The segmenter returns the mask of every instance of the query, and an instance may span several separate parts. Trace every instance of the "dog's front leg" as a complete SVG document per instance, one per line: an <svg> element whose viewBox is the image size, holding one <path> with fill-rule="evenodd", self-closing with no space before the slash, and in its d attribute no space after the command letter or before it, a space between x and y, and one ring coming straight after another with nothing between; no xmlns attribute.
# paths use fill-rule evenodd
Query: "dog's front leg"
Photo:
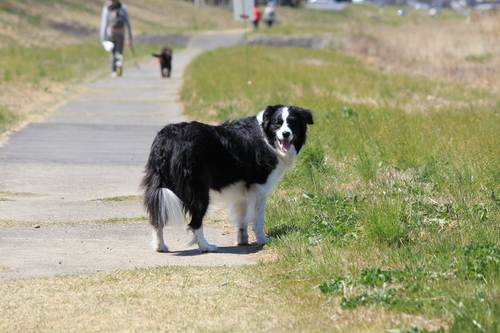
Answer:
<svg viewBox="0 0 500 333"><path fill-rule="evenodd" d="M256 237L257 243L261 245L265 244L270 240L266 236L264 232L264 224L265 208L267 196L265 199L261 201L257 208L255 219L255 221L253 229Z"/></svg>
<svg viewBox="0 0 500 333"><path fill-rule="evenodd" d="M247 220L253 222L253 230L255 234L257 243L258 244L262 245L267 243L269 239L265 236L264 231L264 221L265 209L267 198L267 192L262 188L256 187L253 192L249 199L247 211Z"/></svg>
<svg viewBox="0 0 500 333"><path fill-rule="evenodd" d="M248 237L249 239L248 232L248 222L246 219L246 202L233 202L229 204L229 211L232 222L235 226L237 230L236 245L249 245Z"/></svg>
<svg viewBox="0 0 500 333"><path fill-rule="evenodd" d="M209 244L206 240L204 236L203 230L203 226L202 226L197 229L194 229L190 227L190 229L193 233L193 240L188 244L191 245L197 244L201 252L213 252L217 250L218 248L217 246L213 244Z"/></svg>

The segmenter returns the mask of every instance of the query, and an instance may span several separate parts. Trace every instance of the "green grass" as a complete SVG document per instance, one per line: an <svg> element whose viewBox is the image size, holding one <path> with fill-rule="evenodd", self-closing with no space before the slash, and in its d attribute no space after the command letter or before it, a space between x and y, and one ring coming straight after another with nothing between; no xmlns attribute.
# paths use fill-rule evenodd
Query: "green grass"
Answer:
<svg viewBox="0 0 500 333"><path fill-rule="evenodd" d="M14 124L20 119L17 115L10 111L2 108L1 110L0 108L0 133L2 133L12 129L13 124Z"/></svg>
<svg viewBox="0 0 500 333"><path fill-rule="evenodd" d="M94 201L108 201L113 202L132 201L140 201L143 199L142 196L130 195L128 196L122 196L106 198L102 198L91 200Z"/></svg>
<svg viewBox="0 0 500 333"><path fill-rule="evenodd" d="M310 128L309 141L293 170L288 174L271 197L267 209L267 233L276 238L270 246L285 254L277 265L285 269L301 268L284 279L291 281L299 279L311 287L316 283L333 285L334 294L343 309L382 307L390 311L450 320L450 332L468 331L470 317L489 332L497 325L500 281L499 232L500 209L498 175L500 137L496 135L500 120L493 106L497 105L498 97L486 90L475 89L448 82L404 75L389 75L372 70L359 61L330 51L251 47L251 85L247 85L241 47L202 54L189 67L183 94L188 114L195 119L214 121L256 114L268 104L291 104L313 109L316 123ZM384 272L395 275L394 281L381 279L381 283L366 286L359 282L364 273L378 266L376 277ZM430 95L440 103L431 103L420 97ZM331 254L338 251L350 254L344 259ZM216 63L225 63L224 68L217 68ZM477 99L484 101L483 107L478 105Z"/></svg>
<svg viewBox="0 0 500 333"><path fill-rule="evenodd" d="M48 47L32 47L28 48L19 46L6 48L0 48L0 78L5 82L39 84L42 80L47 79L57 82L63 82L74 81L79 82L95 78L96 72L102 75L103 71L109 67L108 60L108 54L103 48L98 40L94 38L88 39L81 43L56 48ZM158 46L152 45L137 45L135 47L138 58L149 56L151 51L157 51ZM124 55L129 66L133 64L133 58L128 47L124 49ZM33 54L38 55L33 58Z"/></svg>
<svg viewBox="0 0 500 333"><path fill-rule="evenodd" d="M97 69L101 66L103 57L105 57L105 52L99 48L96 40L89 40L81 44L67 46L58 48L42 47L34 47L28 48L20 46L0 49L0 68L2 68L2 81L9 82L29 82L38 83L44 78L50 78L55 81L64 81L81 77ZM35 58L33 54L37 55Z"/></svg>

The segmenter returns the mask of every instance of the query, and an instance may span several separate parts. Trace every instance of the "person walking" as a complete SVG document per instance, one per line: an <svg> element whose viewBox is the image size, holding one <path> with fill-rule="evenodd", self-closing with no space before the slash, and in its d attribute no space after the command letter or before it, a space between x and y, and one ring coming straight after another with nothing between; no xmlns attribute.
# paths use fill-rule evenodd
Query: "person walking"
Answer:
<svg viewBox="0 0 500 333"><path fill-rule="evenodd" d="M264 11L263 18L269 28L270 27L272 26L275 19L275 10L273 2L269 2L266 7Z"/></svg>
<svg viewBox="0 0 500 333"><path fill-rule="evenodd" d="M111 57L110 55L111 63L112 77L121 76L123 72L123 64L124 60L123 56L123 52L125 37L125 28L129 29L128 30L129 43L132 44L132 30L126 6L118 0L112 0L103 5L101 18L100 35L100 39L103 44L107 41L113 43L112 50L110 47Z"/></svg>
<svg viewBox="0 0 500 333"><path fill-rule="evenodd" d="M254 16L254 22L253 20L254 28L257 29L258 29L259 22L261 17L261 12L257 5L255 5L253 10Z"/></svg>

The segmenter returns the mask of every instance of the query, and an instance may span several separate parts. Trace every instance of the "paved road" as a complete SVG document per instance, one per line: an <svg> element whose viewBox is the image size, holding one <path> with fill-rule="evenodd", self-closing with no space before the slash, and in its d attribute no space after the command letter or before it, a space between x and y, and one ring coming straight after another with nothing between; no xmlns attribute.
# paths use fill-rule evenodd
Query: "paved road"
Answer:
<svg viewBox="0 0 500 333"><path fill-rule="evenodd" d="M142 72L133 67L126 67L122 78L104 78L90 85L85 93L61 106L43 122L30 124L10 137L6 144L0 148L0 221L12 221L29 222L27 227L0 228L0 279L71 273L104 271L161 265L235 265L253 263L251 254L256 247L233 247L234 229L206 227L206 238L221 248L220 253L198 255L194 247L186 247L191 237L182 229L169 229L166 234L166 240L173 253L165 254L154 253L149 246L150 230L146 222L135 224L125 223L119 224L98 222L113 219L137 219L145 216L141 202L132 197L141 195L138 187L154 135L167 123L185 121L179 101L179 93L185 66L201 52L217 47L241 44L243 35L210 35L193 36L186 50L174 53L173 74L170 79L161 79L157 68L151 68L151 63L141 64ZM130 201L105 201L97 199L132 196Z"/></svg>

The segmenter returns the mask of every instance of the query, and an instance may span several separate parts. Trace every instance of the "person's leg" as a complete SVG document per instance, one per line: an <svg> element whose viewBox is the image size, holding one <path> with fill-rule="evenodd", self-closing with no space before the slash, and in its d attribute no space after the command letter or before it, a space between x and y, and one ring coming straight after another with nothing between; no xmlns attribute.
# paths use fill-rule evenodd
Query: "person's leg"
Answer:
<svg viewBox="0 0 500 333"><path fill-rule="evenodd" d="M113 51L114 57L114 71L116 71L118 76L122 76L123 66L123 57L124 39L124 35L116 35L114 39L115 39L115 47Z"/></svg>
<svg viewBox="0 0 500 333"><path fill-rule="evenodd" d="M112 75L116 75L116 60L117 44L117 40L116 35L113 35L108 37L108 40L113 43L113 48L110 53L110 62Z"/></svg>
<svg viewBox="0 0 500 333"><path fill-rule="evenodd" d="M116 73L115 60L116 62L115 55L115 46L116 48L115 40L112 35L111 37L108 37L108 41L112 42L114 46L113 45L113 50L111 50L109 58L110 60L111 71L113 73L111 74Z"/></svg>

